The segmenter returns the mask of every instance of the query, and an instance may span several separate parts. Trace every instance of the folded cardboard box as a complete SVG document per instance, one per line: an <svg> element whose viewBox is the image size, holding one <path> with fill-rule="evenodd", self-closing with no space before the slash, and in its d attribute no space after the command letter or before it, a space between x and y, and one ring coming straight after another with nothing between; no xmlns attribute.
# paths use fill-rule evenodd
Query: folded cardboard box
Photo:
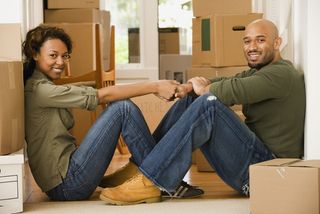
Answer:
<svg viewBox="0 0 320 214"><path fill-rule="evenodd" d="M272 160L263 162L256 164L250 166L250 210L252 214L300 214L304 213L313 214L320 214L320 160L281 159L274 159Z"/></svg>
<svg viewBox="0 0 320 214"><path fill-rule="evenodd" d="M242 66L247 64L243 51L243 40L245 28L249 23L257 19L262 18L262 13L252 13L250 14L235 14L231 15L221 14L210 15L193 19L192 65L195 66L219 67L232 66Z"/></svg>
<svg viewBox="0 0 320 214"><path fill-rule="evenodd" d="M21 61L0 61L0 96L2 100L1 102L0 115L0 155L10 154L19 150L23 147L24 141L24 97L23 80L22 63Z"/></svg>
<svg viewBox="0 0 320 214"><path fill-rule="evenodd" d="M204 16L212 14L244 14L251 13L252 11L252 1L250 0L222 0L224 1L218 0L192 0L193 12L193 16L197 17Z"/></svg>

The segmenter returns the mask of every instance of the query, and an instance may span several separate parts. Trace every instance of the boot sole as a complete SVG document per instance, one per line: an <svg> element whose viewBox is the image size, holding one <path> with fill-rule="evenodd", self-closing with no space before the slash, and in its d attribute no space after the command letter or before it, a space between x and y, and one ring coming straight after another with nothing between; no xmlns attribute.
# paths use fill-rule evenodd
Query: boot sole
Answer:
<svg viewBox="0 0 320 214"><path fill-rule="evenodd" d="M130 205L144 203L152 203L159 202L161 201L161 197L159 196L160 197L155 197L151 198L143 199L136 201L129 202L127 201L119 201L108 198L101 194L100 197L100 199L110 204L117 205Z"/></svg>

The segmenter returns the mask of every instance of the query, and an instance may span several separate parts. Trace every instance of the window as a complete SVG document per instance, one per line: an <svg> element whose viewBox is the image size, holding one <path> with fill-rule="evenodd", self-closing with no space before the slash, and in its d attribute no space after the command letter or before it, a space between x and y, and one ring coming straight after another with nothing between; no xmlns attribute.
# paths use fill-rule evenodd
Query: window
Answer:
<svg viewBox="0 0 320 214"><path fill-rule="evenodd" d="M192 19L193 15L191 5L191 0L159 0L158 11L159 9L158 16L159 16L158 21L159 28L179 28L180 40L180 54L191 55L192 51Z"/></svg>
<svg viewBox="0 0 320 214"><path fill-rule="evenodd" d="M134 62L138 63L140 62L139 57L139 33L137 33L140 25L139 22L140 17L139 16L139 4L138 0L129 0L131 1L123 0L106 0L107 10L111 11L111 24L116 26L116 33L117 41L115 45L116 49L116 64L125 64ZM130 51L135 55L130 56L137 57L132 60L129 55L129 49L135 49ZM134 39L131 39L131 44L129 41L129 35L133 35Z"/></svg>
<svg viewBox="0 0 320 214"><path fill-rule="evenodd" d="M116 42L116 67L117 73L116 75L117 79L123 79L127 80L132 79L158 79L158 46L157 23L157 0L133 0L129 1L125 0L101 0L100 8L110 11L111 15L111 24L115 25L116 33L115 32ZM131 33L134 47L136 47L138 51L134 52L134 50L130 49L131 53L131 59L129 56L129 32Z"/></svg>

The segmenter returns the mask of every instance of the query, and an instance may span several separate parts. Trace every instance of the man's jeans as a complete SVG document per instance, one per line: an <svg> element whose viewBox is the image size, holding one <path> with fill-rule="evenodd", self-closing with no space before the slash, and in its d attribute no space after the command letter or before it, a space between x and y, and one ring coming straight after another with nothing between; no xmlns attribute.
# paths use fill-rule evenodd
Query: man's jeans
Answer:
<svg viewBox="0 0 320 214"><path fill-rule="evenodd" d="M245 125L235 113L222 103L213 94L207 94L197 98L190 96L180 100L171 108L162 121L153 136L157 143L153 149L140 166L140 170L151 180L162 189L171 192L177 187L191 166L192 153L195 149L200 148L210 164L224 181L236 190L246 195L249 195L249 165L274 158L273 154L269 151L253 132Z"/></svg>
<svg viewBox="0 0 320 214"><path fill-rule="evenodd" d="M62 183L58 186L47 193L50 198L54 200L80 200L89 198L92 193L93 193L103 177L108 166L114 154L120 133L121 133L132 155L131 159L135 164L139 166L144 158L147 156L154 146L155 142L140 111L135 104L128 100L120 101L110 104L97 120L89 131L81 144L71 157L67 174Z"/></svg>

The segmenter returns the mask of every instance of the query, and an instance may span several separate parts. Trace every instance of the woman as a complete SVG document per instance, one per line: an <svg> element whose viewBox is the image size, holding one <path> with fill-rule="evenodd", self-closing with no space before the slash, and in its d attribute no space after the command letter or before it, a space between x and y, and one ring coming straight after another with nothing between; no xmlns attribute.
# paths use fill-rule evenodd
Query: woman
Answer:
<svg viewBox="0 0 320 214"><path fill-rule="evenodd" d="M109 87L98 89L84 86L64 85L55 85L52 81L60 78L69 60L72 49L72 43L70 37L60 28L44 26L38 26L27 33L25 42L23 44L23 52L25 56L24 70L25 90L26 139L29 162L34 178L42 190L53 200L80 200L89 198L101 181L114 153L118 139L121 133L132 155L131 162L139 166L143 159L152 149L156 143L151 134L139 109L127 98L152 93L165 100L170 100L174 95L179 82L171 80L150 81L136 84ZM79 146L75 144L76 140L69 132L74 122L68 108L81 108L93 111L100 103L108 103L108 108L102 112ZM154 186L152 201L160 200L160 190Z"/></svg>

